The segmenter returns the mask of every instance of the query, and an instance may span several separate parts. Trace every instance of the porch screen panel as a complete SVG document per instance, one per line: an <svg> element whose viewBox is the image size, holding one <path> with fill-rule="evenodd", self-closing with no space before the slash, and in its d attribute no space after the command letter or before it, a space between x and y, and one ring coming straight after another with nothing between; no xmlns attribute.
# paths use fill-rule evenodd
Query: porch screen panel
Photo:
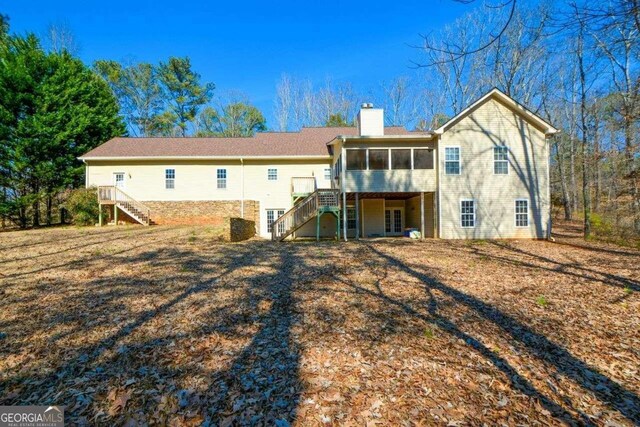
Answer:
<svg viewBox="0 0 640 427"><path fill-rule="evenodd" d="M391 149L391 155L392 169L397 170L407 169L411 169L411 149Z"/></svg>
<svg viewBox="0 0 640 427"><path fill-rule="evenodd" d="M432 149L414 149L414 169L434 169L433 151Z"/></svg>
<svg viewBox="0 0 640 427"><path fill-rule="evenodd" d="M389 156L387 155L389 154L387 149L369 149L369 170L383 170L388 169Z"/></svg>
<svg viewBox="0 0 640 427"><path fill-rule="evenodd" d="M346 150L347 164L347 170L366 170L366 150L352 150Z"/></svg>

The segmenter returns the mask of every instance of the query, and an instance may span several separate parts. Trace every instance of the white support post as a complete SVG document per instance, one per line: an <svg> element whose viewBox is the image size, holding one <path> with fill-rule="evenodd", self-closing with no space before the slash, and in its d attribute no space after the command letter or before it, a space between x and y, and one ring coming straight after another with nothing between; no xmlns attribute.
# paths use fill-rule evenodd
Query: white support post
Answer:
<svg viewBox="0 0 640 427"><path fill-rule="evenodd" d="M342 192L343 200L342 206L343 220L343 225L342 223L343 229L344 240L346 243L347 239L347 215L346 196L346 192Z"/></svg>
<svg viewBox="0 0 640 427"><path fill-rule="evenodd" d="M425 214L424 203L425 201L424 192L420 192L420 198L421 218L421 239L424 240L425 234Z"/></svg>
<svg viewBox="0 0 640 427"><path fill-rule="evenodd" d="M356 240L360 240L360 228L359 207L359 193L355 192L355 206L356 226Z"/></svg>

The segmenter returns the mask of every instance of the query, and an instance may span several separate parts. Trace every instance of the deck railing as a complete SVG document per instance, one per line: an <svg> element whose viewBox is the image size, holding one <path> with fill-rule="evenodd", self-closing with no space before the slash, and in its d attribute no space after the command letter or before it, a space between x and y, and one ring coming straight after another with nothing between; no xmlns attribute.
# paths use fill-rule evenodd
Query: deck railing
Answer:
<svg viewBox="0 0 640 427"><path fill-rule="evenodd" d="M292 180L291 194L310 194L316 191L316 181L315 177L293 177Z"/></svg>
<svg viewBox="0 0 640 427"><path fill-rule="evenodd" d="M98 201L102 204L114 204L140 223L146 225L150 225L150 214L151 210L141 202L133 198L124 192L119 188L115 186L98 186Z"/></svg>
<svg viewBox="0 0 640 427"><path fill-rule="evenodd" d="M316 215L321 208L334 207L339 207L339 190L329 189L321 189L313 192L299 203L298 203L273 222L272 227L272 240L276 240L280 241L284 239L307 222Z"/></svg>

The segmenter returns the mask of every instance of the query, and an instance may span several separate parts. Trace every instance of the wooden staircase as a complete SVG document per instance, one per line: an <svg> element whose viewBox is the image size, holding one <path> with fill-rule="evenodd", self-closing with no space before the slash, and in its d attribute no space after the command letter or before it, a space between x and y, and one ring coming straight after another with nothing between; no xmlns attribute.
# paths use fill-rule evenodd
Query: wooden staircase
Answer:
<svg viewBox="0 0 640 427"><path fill-rule="evenodd" d="M320 189L314 191L274 221L272 228L272 241L282 241L312 219L316 218L319 225L319 217L324 213L331 213L335 214L339 222L340 203L339 205L339 190L331 189ZM319 239L319 227L317 227L317 236Z"/></svg>
<svg viewBox="0 0 640 427"><path fill-rule="evenodd" d="M115 186L98 186L98 201L100 205L113 205L141 224L147 226L151 224L150 209L142 203L134 199L125 193L119 188Z"/></svg>

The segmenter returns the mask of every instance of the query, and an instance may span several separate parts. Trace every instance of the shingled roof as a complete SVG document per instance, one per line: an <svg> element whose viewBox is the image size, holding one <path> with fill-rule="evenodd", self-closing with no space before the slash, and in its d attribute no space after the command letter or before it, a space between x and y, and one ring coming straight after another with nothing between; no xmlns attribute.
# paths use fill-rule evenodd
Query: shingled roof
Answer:
<svg viewBox="0 0 640 427"><path fill-rule="evenodd" d="M204 138L188 137L160 137L156 138L136 137L117 137L110 140L83 155L80 159L133 158L154 158L163 157L167 158L194 157L254 157L329 156L327 143L333 140L337 135L356 136L358 132L356 127L306 127L298 132L267 132L257 133L254 137L236 138L208 137ZM385 135L405 135L410 133L403 127L385 127Z"/></svg>

